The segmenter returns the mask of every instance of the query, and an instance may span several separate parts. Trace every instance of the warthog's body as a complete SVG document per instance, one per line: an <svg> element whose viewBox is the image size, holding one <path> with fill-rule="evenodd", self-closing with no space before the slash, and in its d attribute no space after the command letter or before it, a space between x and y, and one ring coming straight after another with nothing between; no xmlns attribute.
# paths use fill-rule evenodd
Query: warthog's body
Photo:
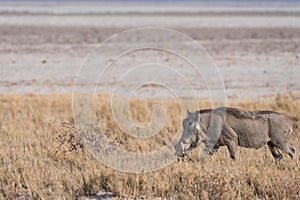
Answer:
<svg viewBox="0 0 300 200"><path fill-rule="evenodd" d="M257 149L267 144L274 158L278 161L280 160L282 156L279 149L289 154L292 158L294 157L295 149L289 146L289 140L292 130L292 125L288 117L284 114L271 111L248 111L231 108L221 108L210 110L201 110L194 113L189 113L189 116L183 120L183 134L179 143L175 145L176 152L178 156L184 156L185 152L197 146L203 141L205 145L202 155L213 154L220 146L227 145L231 158L235 159L238 146ZM211 121L212 114L213 117Z"/></svg>

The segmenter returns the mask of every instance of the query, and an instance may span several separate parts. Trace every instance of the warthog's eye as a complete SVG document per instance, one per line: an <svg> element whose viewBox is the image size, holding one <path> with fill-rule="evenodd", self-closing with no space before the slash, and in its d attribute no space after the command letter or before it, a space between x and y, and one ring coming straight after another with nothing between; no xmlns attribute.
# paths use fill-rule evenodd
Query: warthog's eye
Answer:
<svg viewBox="0 0 300 200"><path fill-rule="evenodd" d="M194 123L191 121L190 120L189 125L192 125Z"/></svg>

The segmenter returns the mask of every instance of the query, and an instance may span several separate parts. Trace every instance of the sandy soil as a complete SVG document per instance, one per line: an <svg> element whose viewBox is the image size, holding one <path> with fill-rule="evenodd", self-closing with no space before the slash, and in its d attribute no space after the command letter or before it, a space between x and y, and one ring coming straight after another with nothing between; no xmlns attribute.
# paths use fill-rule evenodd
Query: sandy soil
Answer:
<svg viewBox="0 0 300 200"><path fill-rule="evenodd" d="M96 45L112 35L131 28L146 26L160 26L177 30L188 35L199 42L209 53L217 65L224 82L227 97L232 100L247 98L255 98L280 93L299 91L300 87L300 13L293 10L293 14L286 12L276 12L265 15L261 12L228 12L216 14L204 12L199 14L177 14L173 13L165 14L131 14L109 14L105 13L93 14L75 13L71 14L19 13L0 13L0 93L51 93L72 92L75 77L81 63L88 54ZM123 74L116 67L102 84L99 91L111 92L119 79ZM147 58L149 62L153 57L158 56L157 52L147 52L129 56L120 62L124 69L130 69L131 61ZM164 97L166 92L154 86L140 91L137 95L149 97ZM199 80L198 76L187 68L182 72L192 84ZM169 80L170 87L180 88L179 82L171 76L164 76L160 78ZM200 96L209 97L206 87L197 87L193 88ZM164 58L170 63L176 65L176 60L166 54ZM179 95L188 96L183 87ZM82 82L81 87L90 87L88 82ZM128 43L124 42L124 46L131 44L133 38L128 38ZM96 67L90 73L99 73L100 69ZM123 82L122 87L126 88L130 83ZM139 77L141 79L150 76L146 74ZM178 64L179 67L184 68L184 66Z"/></svg>

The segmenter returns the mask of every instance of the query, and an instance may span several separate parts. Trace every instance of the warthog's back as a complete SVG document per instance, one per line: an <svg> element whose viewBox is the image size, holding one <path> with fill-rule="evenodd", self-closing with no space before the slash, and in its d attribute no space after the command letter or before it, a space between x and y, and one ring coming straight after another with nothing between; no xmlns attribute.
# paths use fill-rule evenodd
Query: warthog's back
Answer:
<svg viewBox="0 0 300 200"><path fill-rule="evenodd" d="M242 110L231 108L222 108L224 107L213 110L216 114L222 114L226 113L225 117L225 121L221 137L221 139L229 139L236 135L238 142L239 146L254 148L259 148L265 145L271 138L274 142L278 143L283 140L288 140L290 135L292 126L288 117L284 114L271 111L252 111ZM206 118L205 115L210 117L211 110L204 110L199 113L202 113L204 118ZM204 123L208 123L208 120L206 119Z"/></svg>

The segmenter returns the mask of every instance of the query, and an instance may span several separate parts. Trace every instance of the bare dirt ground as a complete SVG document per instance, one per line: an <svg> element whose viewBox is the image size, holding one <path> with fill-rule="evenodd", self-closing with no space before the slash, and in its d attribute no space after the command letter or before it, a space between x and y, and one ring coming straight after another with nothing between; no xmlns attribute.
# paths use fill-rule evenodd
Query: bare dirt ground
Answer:
<svg viewBox="0 0 300 200"><path fill-rule="evenodd" d="M128 29L143 26L160 26L170 28L186 34L199 42L209 53L217 65L224 81L224 85L228 99L237 99L262 97L266 95L296 91L300 89L299 79L300 75L300 18L297 12L269 13L265 15L261 12L249 12L245 14L241 12L211 14L205 12L193 15L170 13L166 15L160 14L81 14L55 14L1 13L0 18L0 67L0 93L51 93L72 92L74 79L81 63L87 55L96 45L112 35ZM118 77L111 77L102 89L109 92L116 83ZM187 70L187 75L192 82L198 81L198 77ZM207 97L206 88L195 88L203 97ZM153 95L153 91L148 94L146 90L142 95L148 97ZM163 96L161 91L155 91L156 96ZM130 65L129 61L124 61L124 67ZM99 68L95 68L92 73L99 73ZM171 82L177 88L176 82ZM122 85L126 88L126 82Z"/></svg>

